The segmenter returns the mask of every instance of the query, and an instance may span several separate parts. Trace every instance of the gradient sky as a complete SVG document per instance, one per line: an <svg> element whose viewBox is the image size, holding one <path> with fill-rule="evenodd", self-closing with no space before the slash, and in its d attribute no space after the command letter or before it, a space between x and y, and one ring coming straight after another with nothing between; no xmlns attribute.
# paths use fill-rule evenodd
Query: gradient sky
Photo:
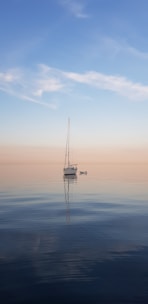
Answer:
<svg viewBox="0 0 148 304"><path fill-rule="evenodd" d="M71 143L76 148L92 148L101 149L107 147L113 148L148 149L148 143L148 15L148 0L5 0L1 0L0 19L0 126L1 133L0 140L0 146L23 145L34 146L65 147L68 115L71 119Z"/></svg>

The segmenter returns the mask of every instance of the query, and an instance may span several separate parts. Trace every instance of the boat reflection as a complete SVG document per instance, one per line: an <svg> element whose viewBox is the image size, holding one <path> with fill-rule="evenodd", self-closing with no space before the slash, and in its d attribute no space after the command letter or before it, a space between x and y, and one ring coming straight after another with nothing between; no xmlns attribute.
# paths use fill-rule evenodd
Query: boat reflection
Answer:
<svg viewBox="0 0 148 304"><path fill-rule="evenodd" d="M65 196L66 212L66 223L69 224L70 222L70 185L76 183L77 181L77 176L75 175L66 175L68 176L63 176L64 184L64 192Z"/></svg>

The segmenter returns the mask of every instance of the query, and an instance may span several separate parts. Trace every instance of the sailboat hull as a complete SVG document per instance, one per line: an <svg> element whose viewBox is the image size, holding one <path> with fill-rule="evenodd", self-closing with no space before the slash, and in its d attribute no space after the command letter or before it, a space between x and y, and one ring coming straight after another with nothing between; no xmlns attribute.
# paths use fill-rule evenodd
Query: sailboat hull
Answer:
<svg viewBox="0 0 148 304"><path fill-rule="evenodd" d="M68 168L64 168L64 175L76 175L77 171L77 168L75 167L66 167Z"/></svg>

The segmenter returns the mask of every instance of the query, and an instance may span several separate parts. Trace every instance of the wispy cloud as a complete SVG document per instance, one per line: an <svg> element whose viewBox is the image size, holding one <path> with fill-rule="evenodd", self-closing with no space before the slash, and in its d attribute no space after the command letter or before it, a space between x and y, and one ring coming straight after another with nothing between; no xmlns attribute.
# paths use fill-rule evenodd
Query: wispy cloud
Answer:
<svg viewBox="0 0 148 304"><path fill-rule="evenodd" d="M130 46L126 46L128 47L124 49L133 55L142 59L148 59L148 53L147 52L143 52L137 49Z"/></svg>
<svg viewBox="0 0 148 304"><path fill-rule="evenodd" d="M63 88L63 84L62 84L61 80L59 80L57 76L53 75L51 77L50 73L51 69L48 67L44 65L39 65L40 71L40 75L36 81L35 88L35 92L34 90L33 95L37 96L41 96L46 92L50 93L51 92L55 92L59 91Z"/></svg>
<svg viewBox="0 0 148 304"><path fill-rule="evenodd" d="M148 99L148 86L143 85L139 83L135 83L129 80L124 77L118 76L108 75L100 73L94 71L90 71L83 74L75 73L69 73L71 72L64 73L67 78L72 80L73 81L91 86L98 88L98 89L110 91L117 93L130 99L137 100L143 100Z"/></svg>
<svg viewBox="0 0 148 304"><path fill-rule="evenodd" d="M17 80L20 76L19 71L16 69L11 69L5 72L0 72L0 82L3 83L11 83L17 81Z"/></svg>
<svg viewBox="0 0 148 304"><path fill-rule="evenodd" d="M56 110L57 108L55 104L43 102L43 101L38 100L26 95L23 95L23 93L20 93L15 90L7 89L9 88L4 88L0 86L0 91L1 91L9 95L14 96L19 99L22 100L37 104L50 109Z"/></svg>
<svg viewBox="0 0 148 304"><path fill-rule="evenodd" d="M58 77L54 75L56 73L49 73L50 68L43 65L39 65L34 71L23 69L13 69L6 71L0 73L0 90L19 99L38 104L55 110L57 106L51 99L50 93L61 91L64 85ZM44 101L44 96L47 92L48 94L46 101L48 97L50 102Z"/></svg>
<svg viewBox="0 0 148 304"><path fill-rule="evenodd" d="M21 100L26 100L26 101L41 105L55 110L58 107L55 101L57 96L62 100L64 94L68 94L74 92L81 92L81 85L85 86L85 91L88 92L87 98L91 97L89 94L89 87L94 88L94 90L101 90L113 92L120 96L124 96L128 99L139 101L148 100L148 84L147 86L140 83L134 82L124 77L116 75L108 75L94 71L90 71L82 73L77 73L60 70L42 64L36 67L34 71L22 69L13 69L6 71L0 73L0 90L7 94L12 95L16 97Z"/></svg>
<svg viewBox="0 0 148 304"><path fill-rule="evenodd" d="M85 12L85 8L84 1L82 3L82 0L60 0L60 4L64 6L71 14L77 18L87 18L90 16Z"/></svg>
<svg viewBox="0 0 148 304"><path fill-rule="evenodd" d="M134 47L129 44L124 40L114 39L110 37L102 37L104 38L100 38L98 42L95 42L95 47L97 54L98 52L98 50L104 52L102 53L106 52L112 56L116 56L122 54L126 54L131 55L140 59L148 59L148 53L146 52L144 52ZM98 41L98 38L97 39Z"/></svg>

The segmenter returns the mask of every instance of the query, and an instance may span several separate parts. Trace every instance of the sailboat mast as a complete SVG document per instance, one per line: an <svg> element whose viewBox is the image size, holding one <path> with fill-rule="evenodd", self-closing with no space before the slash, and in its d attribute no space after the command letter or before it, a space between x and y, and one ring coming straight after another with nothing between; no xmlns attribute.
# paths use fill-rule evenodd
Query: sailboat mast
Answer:
<svg viewBox="0 0 148 304"><path fill-rule="evenodd" d="M68 167L70 165L69 152L70 136L70 118L68 118Z"/></svg>
<svg viewBox="0 0 148 304"><path fill-rule="evenodd" d="M70 165L69 148L70 134L70 118L68 118L68 127L67 134L66 147L65 160L64 167L69 166Z"/></svg>
<svg viewBox="0 0 148 304"><path fill-rule="evenodd" d="M65 159L64 170L63 168L64 172L64 176L68 175L67 176L71 175L76 176L77 169L76 165L70 165L70 148L69 150L70 146L70 118L68 118L68 126L67 135L66 146Z"/></svg>

